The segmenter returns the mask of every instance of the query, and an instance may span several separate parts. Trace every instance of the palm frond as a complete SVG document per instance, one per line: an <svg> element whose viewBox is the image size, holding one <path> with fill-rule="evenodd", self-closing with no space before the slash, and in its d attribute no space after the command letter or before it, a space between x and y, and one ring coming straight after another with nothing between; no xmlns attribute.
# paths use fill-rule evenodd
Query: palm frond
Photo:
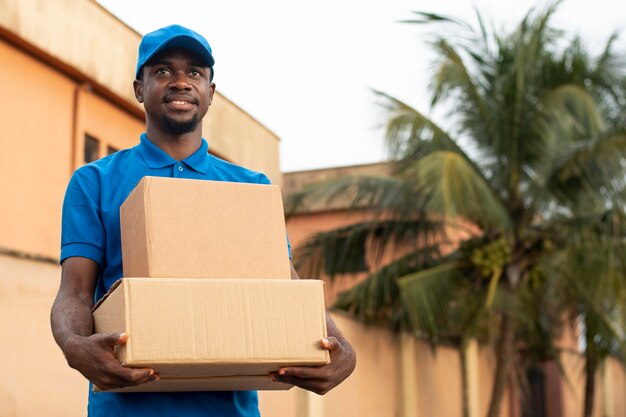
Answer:
<svg viewBox="0 0 626 417"><path fill-rule="evenodd" d="M285 213L287 217L297 214L320 210L326 211L335 209L350 210L367 209L377 213L387 213L391 212L401 215L408 216L421 211L423 206L423 198L417 191L414 185L393 177L371 176L345 176L330 180L305 186L301 191L287 195L285 199Z"/></svg>
<svg viewBox="0 0 626 417"><path fill-rule="evenodd" d="M382 268L368 276L365 280L354 287L340 294L333 305L333 309L345 311L354 315L357 319L368 322L383 323L396 330L410 328L402 305L400 301L397 282L398 278L441 262L439 244L422 247L394 260Z"/></svg>
<svg viewBox="0 0 626 417"><path fill-rule="evenodd" d="M538 119L538 129L542 136L550 140L558 146L573 140L587 139L596 136L604 130L603 120L592 96L583 87L573 84L562 84L548 93L544 98L541 105L543 112L542 117Z"/></svg>
<svg viewBox="0 0 626 417"><path fill-rule="evenodd" d="M460 265L456 262L448 262L425 269L401 278L398 282L401 292L402 301L414 328L429 335L429 339L435 344L442 335L446 333L446 328L452 303L458 293L457 289L463 282L463 276L460 269Z"/></svg>
<svg viewBox="0 0 626 417"><path fill-rule="evenodd" d="M616 177L615 173L624 172L624 158L626 158L626 134L616 133L603 136L595 140L574 144L564 149L561 158L556 158L552 171L548 174L546 185L561 202L585 202L580 199L586 199L590 202L592 197L598 203L614 196L624 189L624 178Z"/></svg>
<svg viewBox="0 0 626 417"><path fill-rule="evenodd" d="M400 253L408 248L431 247L435 245L440 245L446 241L444 225L442 221L431 216L416 217L409 219L382 219L361 222L317 234L310 238L294 253L295 266L307 276L318 277L325 275L333 279L336 275L354 272L360 272L374 268L395 253Z"/></svg>
<svg viewBox="0 0 626 417"><path fill-rule="evenodd" d="M425 207L428 212L435 213L451 218L462 218L475 223L484 229L496 229L506 233L512 231L512 221L509 213L499 197L494 192L487 181L463 158L455 152L438 151L432 153L416 162L412 170L406 173L415 179L427 197Z"/></svg>
<svg viewBox="0 0 626 417"><path fill-rule="evenodd" d="M452 17L434 13L416 11L412 13L418 16L418 17L414 19L401 20L400 23L419 24L425 24L440 23L453 24L467 29L471 29L471 26L459 19Z"/></svg>
<svg viewBox="0 0 626 417"><path fill-rule="evenodd" d="M435 105L450 92L457 90L461 92L463 100L467 100L469 107L475 107L478 113L475 117L478 120L483 120L485 123L484 128L486 134L489 134L487 122L491 119L484 103L482 95L465 65L462 58L450 43L443 39L440 39L434 43L434 49L439 54L441 61L439 68L436 72L432 87L433 92L432 95L431 104Z"/></svg>
<svg viewBox="0 0 626 417"><path fill-rule="evenodd" d="M406 103L383 92L372 90L379 99L381 105L387 112L386 140L390 153L394 159L400 159L399 164L404 160L416 160L434 151L443 150L453 151L461 155L471 163L473 162L460 146L453 140L449 134L429 118Z"/></svg>

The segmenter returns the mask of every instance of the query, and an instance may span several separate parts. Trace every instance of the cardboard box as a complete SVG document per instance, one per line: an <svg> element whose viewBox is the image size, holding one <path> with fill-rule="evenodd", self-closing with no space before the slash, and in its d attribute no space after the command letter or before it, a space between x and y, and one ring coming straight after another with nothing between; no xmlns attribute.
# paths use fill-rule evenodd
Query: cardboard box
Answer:
<svg viewBox="0 0 626 417"><path fill-rule="evenodd" d="M329 362L329 352L319 347L319 341L326 336L326 326L322 282L315 280L192 279L184 278L154 279L146 278L122 278L94 308L95 332L100 333L129 332L127 344L117 347L116 356L127 367L150 367L160 374L161 380L129 389L135 391L189 390L190 383L195 384L193 390L208 389L228 390L249 389L288 389L289 385L272 383L267 374L284 366L319 366Z"/></svg>
<svg viewBox="0 0 626 417"><path fill-rule="evenodd" d="M120 208L123 270L125 277L154 277L290 279L291 275L281 193L277 186L252 184L153 177L144 177Z"/></svg>
<svg viewBox="0 0 626 417"><path fill-rule="evenodd" d="M188 378L168 378L150 382L136 386L127 387L122 389L116 389L108 390L105 392L121 392L125 393L138 392L167 392L190 391L238 391L261 390L290 390L293 386L288 384L271 381L266 374L262 376L236 376L214 377L204 378L200 377L196 378L192 377ZM94 392L102 391L94 386Z"/></svg>

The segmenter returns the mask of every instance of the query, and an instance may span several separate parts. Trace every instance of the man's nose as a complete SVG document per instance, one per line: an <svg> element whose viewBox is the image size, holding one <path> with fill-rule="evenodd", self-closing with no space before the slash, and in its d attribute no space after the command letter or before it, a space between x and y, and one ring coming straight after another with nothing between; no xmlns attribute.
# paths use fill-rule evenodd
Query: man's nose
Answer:
<svg viewBox="0 0 626 417"><path fill-rule="evenodd" d="M176 72L175 72L171 80L170 85L171 88L182 90L191 88L187 78L187 74L183 71L178 71Z"/></svg>

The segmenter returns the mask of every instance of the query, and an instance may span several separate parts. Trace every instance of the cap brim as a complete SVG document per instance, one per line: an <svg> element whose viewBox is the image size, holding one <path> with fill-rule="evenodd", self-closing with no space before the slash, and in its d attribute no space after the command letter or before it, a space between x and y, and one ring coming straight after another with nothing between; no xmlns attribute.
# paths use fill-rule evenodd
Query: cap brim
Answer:
<svg viewBox="0 0 626 417"><path fill-rule="evenodd" d="M212 68L215 62L213 57L204 45L196 39L187 35L178 35L167 40L160 45L148 56L137 70L137 77L142 68L146 65L157 55L164 50L175 47L183 48L191 51L201 58L206 66Z"/></svg>

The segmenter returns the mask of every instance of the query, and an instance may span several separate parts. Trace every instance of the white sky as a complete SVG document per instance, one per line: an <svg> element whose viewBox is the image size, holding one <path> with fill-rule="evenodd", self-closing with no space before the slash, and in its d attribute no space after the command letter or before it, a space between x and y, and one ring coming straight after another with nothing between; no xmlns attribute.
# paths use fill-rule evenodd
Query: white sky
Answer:
<svg viewBox="0 0 626 417"><path fill-rule="evenodd" d="M474 5L478 8L488 24L511 31L532 6L543 8L548 2L544 0L441 0L437 1L407 0L224 0L217 1L187 0L169 1L155 0L99 0L97 1L141 34L172 23L185 25L204 35L212 46L216 62L216 84L219 91L281 137L281 169L285 172L380 161L385 159L383 131L380 127L384 122L383 112L376 106L371 88L386 92L428 113L428 85L432 60L423 35L433 28L397 23L413 16L411 11L424 11L450 15L474 23ZM626 0L566 0L560 7L553 23L571 33L582 33L590 48L598 50L614 30L626 31ZM621 33L619 50L626 51L626 33Z"/></svg>

